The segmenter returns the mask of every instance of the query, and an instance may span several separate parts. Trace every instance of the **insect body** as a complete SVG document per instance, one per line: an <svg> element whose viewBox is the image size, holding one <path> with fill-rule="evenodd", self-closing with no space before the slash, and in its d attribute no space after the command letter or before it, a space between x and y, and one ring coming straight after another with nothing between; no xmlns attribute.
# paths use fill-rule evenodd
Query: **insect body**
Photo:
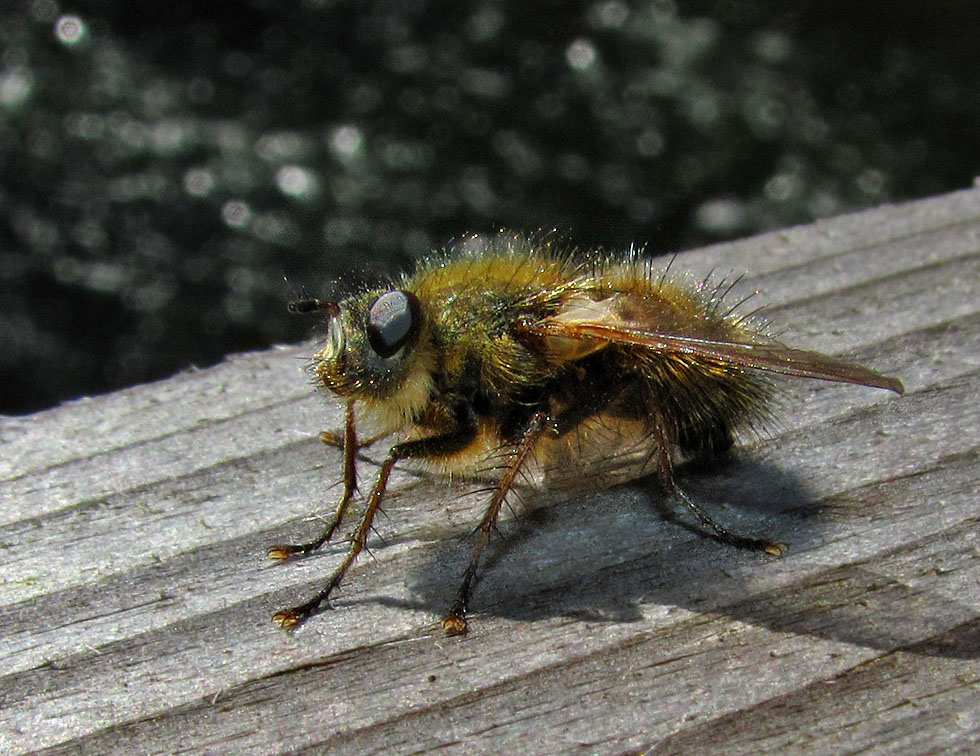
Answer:
<svg viewBox="0 0 980 756"><path fill-rule="evenodd" d="M473 554L442 627L450 635L465 633L467 611L478 566L501 507L516 480L532 463L549 474L559 474L586 449L603 448L595 464L609 464L619 450L640 449L656 470L669 496L685 504L707 531L726 543L779 555L785 545L732 533L711 520L676 484L673 471L676 457L710 459L730 449L739 430L763 424L769 419L772 373L859 384L903 392L901 381L821 354L787 348L731 312L717 291L674 283L639 260L573 256L556 252L551 241L504 234L489 238L467 236L462 249L430 260L389 287L358 292L337 303L309 300L293 304L293 311L324 311L330 317L326 342L313 358L312 369L318 384L346 400L344 493L327 528L312 543L274 546L269 556L280 560L317 549L334 535L356 492L357 421L367 420L382 433L401 437L388 451L346 556L322 590L308 602L276 614L273 620L287 629L298 625L324 604L363 548L395 463L410 459L450 471L477 467L490 456L504 460L476 536Z"/></svg>

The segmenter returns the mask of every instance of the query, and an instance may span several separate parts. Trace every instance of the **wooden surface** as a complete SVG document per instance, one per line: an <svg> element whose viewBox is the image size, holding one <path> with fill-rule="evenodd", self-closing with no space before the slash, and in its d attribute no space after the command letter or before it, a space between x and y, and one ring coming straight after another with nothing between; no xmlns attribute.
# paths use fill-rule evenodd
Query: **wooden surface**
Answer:
<svg viewBox="0 0 980 756"><path fill-rule="evenodd" d="M341 454L320 444L315 433L340 424L339 409L313 393L303 369L310 344L235 357L216 367L1 423L0 753L170 754L637 753L968 753L980 737L980 453L980 191L967 191L903 206L888 207L681 255L674 266L694 271L748 272L741 289L759 291L786 343L852 357L905 381L905 397L859 387L789 380L778 429L745 444L738 461L712 473L687 473L682 482L718 519L743 532L762 533L791 543L790 555L777 560L723 546L658 516L655 482L591 494L527 496L529 508L505 519L476 591L469 637L445 639L438 626L469 553L468 535L485 501L464 484L399 471L371 545L328 610L290 637L272 625L270 614L307 596L339 560L342 544L297 563L275 566L263 556L267 545L311 535L320 525L308 517L335 501Z"/></svg>

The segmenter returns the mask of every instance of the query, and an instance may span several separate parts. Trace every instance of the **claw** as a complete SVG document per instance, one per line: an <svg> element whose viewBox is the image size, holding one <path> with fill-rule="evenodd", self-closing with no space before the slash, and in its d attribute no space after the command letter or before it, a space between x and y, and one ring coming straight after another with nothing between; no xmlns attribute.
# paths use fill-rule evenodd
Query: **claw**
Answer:
<svg viewBox="0 0 980 756"><path fill-rule="evenodd" d="M267 550L267 555L270 559L281 562L285 561L300 551L296 546L290 545L274 545Z"/></svg>
<svg viewBox="0 0 980 756"><path fill-rule="evenodd" d="M769 542L764 548L764 552L769 555L777 557L780 557L786 554L789 548L788 544L780 542Z"/></svg>
<svg viewBox="0 0 980 756"><path fill-rule="evenodd" d="M442 623L443 629L447 637L459 636L464 635L467 631L467 620L460 614L454 613L447 616Z"/></svg>
<svg viewBox="0 0 980 756"><path fill-rule="evenodd" d="M290 631L296 628L304 621L305 617L293 609L277 612L271 620L284 630Z"/></svg>

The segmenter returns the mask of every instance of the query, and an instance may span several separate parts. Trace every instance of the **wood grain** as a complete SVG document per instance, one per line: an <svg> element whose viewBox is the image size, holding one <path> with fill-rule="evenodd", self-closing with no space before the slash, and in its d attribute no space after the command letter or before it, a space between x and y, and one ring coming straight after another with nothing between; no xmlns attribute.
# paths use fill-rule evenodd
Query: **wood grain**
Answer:
<svg viewBox="0 0 980 756"><path fill-rule="evenodd" d="M377 534L329 610L289 636L270 623L272 612L307 597L341 557L343 543L296 563L274 566L263 556L266 546L310 535L339 492L341 454L317 441L317 431L340 426L340 409L313 392L303 369L311 344L234 357L219 366L20 418L0 418L0 753L27 753L459 753L971 753L980 737L980 408L980 189L884 208L682 254L674 264L696 275L748 272L739 290L754 291L788 344L851 357L905 381L906 396L852 386L788 380L778 427L763 438L747 439L736 461L712 472L687 472L682 481L722 522L791 543L790 555L777 560L728 548L658 515L662 497L651 481L595 493L526 495L527 506L504 520L474 597L470 636L446 640L438 627L468 556L470 532L485 502L469 485L397 469ZM383 449L361 465L369 478Z"/></svg>

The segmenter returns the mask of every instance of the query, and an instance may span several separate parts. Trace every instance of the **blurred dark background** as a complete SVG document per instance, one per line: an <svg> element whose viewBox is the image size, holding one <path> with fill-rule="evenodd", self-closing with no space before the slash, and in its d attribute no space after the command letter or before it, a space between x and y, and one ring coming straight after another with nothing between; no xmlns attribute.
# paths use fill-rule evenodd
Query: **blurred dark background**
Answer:
<svg viewBox="0 0 980 756"><path fill-rule="evenodd" d="M225 354L304 338L311 321L288 317L283 304L301 289L325 293L345 271L394 269L470 230L558 228L578 244L617 249L639 241L653 254L781 227L888 201L930 195L970 185L980 166L980 59L976 1L670 2L450 2L355 0L175 0L171 2L7 0L0 16L0 413L21 413L218 361Z"/></svg>

